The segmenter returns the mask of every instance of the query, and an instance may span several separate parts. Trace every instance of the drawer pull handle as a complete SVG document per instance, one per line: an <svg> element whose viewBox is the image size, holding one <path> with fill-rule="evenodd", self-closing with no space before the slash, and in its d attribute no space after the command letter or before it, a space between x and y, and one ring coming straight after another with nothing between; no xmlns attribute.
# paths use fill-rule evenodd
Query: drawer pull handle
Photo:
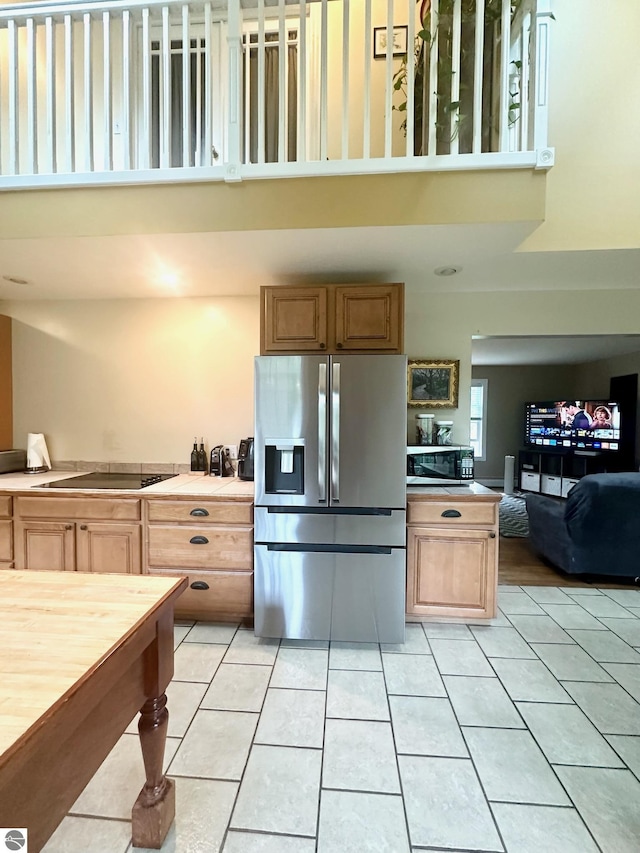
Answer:
<svg viewBox="0 0 640 853"><path fill-rule="evenodd" d="M206 582L202 581L194 581L190 586L191 589L198 590L208 590L209 586Z"/></svg>
<svg viewBox="0 0 640 853"><path fill-rule="evenodd" d="M85 524L81 524L83 525L80 525L80 529L83 530L87 530L88 528L89 527Z"/></svg>
<svg viewBox="0 0 640 853"><path fill-rule="evenodd" d="M192 510L191 509L190 514L191 516L202 517L204 517L209 516L209 512L206 509L202 508L196 508Z"/></svg>
<svg viewBox="0 0 640 853"><path fill-rule="evenodd" d="M190 543L196 545L201 545L208 544L209 540L204 536L195 536L190 539Z"/></svg>
<svg viewBox="0 0 640 853"><path fill-rule="evenodd" d="M453 509L449 509L441 512L441 517L448 518L461 518L461 513L457 510Z"/></svg>
<svg viewBox="0 0 640 853"><path fill-rule="evenodd" d="M496 538L496 536L495 532L490 532L489 537L490 538Z"/></svg>

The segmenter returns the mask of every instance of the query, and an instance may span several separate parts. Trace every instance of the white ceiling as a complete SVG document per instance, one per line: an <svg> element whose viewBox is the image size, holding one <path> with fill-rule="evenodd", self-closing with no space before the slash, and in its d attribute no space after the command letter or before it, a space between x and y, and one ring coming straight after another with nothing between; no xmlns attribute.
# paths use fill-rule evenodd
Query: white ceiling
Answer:
<svg viewBox="0 0 640 853"><path fill-rule="evenodd" d="M78 237L0 240L0 300L140 298L178 296L256 295L260 285L309 281L405 281L407 293L575 289L627 289L639 287L640 250L536 253L521 253L516 250L539 223L522 222L502 224L380 227ZM451 265L460 271L453 277L436 277L433 269ZM5 277L24 279L28 284L14 284Z"/></svg>
<svg viewBox="0 0 640 853"><path fill-rule="evenodd" d="M262 284L315 282L405 281L407 295L422 292L464 292L635 289L639 286L640 250L522 253L517 249L539 223L522 222L501 224L379 227L50 238L0 240L0 300L62 300L167 297L256 296ZM474 339L472 358L473 365L576 363L640 351L640 335L541 338L505 337ZM438 277L433 270L444 266L457 268L455 276ZM27 284L11 283L6 277L27 280Z"/></svg>

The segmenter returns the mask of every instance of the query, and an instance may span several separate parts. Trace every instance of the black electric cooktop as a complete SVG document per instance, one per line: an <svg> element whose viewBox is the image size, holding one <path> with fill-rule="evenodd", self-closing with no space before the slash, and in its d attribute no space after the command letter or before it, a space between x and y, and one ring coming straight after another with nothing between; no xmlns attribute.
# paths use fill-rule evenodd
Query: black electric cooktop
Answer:
<svg viewBox="0 0 640 853"><path fill-rule="evenodd" d="M161 474L107 473L93 472L40 485L36 488L97 489L123 489L138 490L176 476L176 474Z"/></svg>

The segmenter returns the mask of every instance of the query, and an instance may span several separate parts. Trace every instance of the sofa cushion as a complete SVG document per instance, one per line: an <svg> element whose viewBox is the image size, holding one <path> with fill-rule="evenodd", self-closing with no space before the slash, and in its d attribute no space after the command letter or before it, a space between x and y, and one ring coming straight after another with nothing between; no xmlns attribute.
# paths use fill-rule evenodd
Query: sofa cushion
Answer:
<svg viewBox="0 0 640 853"><path fill-rule="evenodd" d="M566 501L537 494L528 494L526 500L532 548L554 565L566 572L596 575L607 575L636 578L640 576L640 472L586 475L571 490Z"/></svg>
<svg viewBox="0 0 640 853"><path fill-rule="evenodd" d="M573 561L585 571L602 574L640 575L640 473L629 472L616 474L597 474L585 476L572 489L567 499L564 516L569 536L573 546Z"/></svg>
<svg viewBox="0 0 640 853"><path fill-rule="evenodd" d="M526 505L529 522L529 532L530 544L535 551L551 563L566 572L573 572L571 554L572 549L564 517L566 507L564 501L532 493L526 495Z"/></svg>

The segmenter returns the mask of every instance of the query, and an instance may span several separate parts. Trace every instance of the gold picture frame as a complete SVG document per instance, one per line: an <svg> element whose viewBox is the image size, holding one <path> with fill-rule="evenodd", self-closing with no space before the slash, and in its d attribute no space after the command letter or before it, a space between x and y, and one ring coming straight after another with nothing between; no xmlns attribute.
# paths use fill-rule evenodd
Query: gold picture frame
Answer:
<svg viewBox="0 0 640 853"><path fill-rule="evenodd" d="M408 376L407 387L408 403L409 407L432 408L457 408L458 404L459 370L459 360L438 360L416 359L408 361Z"/></svg>

